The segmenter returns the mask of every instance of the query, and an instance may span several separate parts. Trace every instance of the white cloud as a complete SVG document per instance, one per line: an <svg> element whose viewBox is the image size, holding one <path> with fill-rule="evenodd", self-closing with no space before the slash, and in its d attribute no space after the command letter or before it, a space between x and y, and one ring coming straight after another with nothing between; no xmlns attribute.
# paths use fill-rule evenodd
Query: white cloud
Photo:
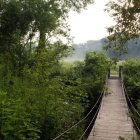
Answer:
<svg viewBox="0 0 140 140"><path fill-rule="evenodd" d="M83 10L80 14L77 13L72 11L69 13L69 17L68 22L70 24L71 30L71 36L75 37L74 38L74 43L79 43L86 42L88 40L97 40L102 38L108 35L107 30L106 32L106 27L107 27L113 24L113 21L111 17L109 17L109 14L104 11L105 7L105 5L110 1L108 0L96 0L94 4L87 7L87 10Z"/></svg>

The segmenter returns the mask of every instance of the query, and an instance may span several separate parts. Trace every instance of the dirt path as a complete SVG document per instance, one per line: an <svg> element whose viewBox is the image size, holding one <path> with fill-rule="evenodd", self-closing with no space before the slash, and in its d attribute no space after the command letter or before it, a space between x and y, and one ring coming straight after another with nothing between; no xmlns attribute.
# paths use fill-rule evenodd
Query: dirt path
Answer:
<svg viewBox="0 0 140 140"><path fill-rule="evenodd" d="M122 91L121 82L118 78L112 78L108 80L108 85L109 91L110 93L103 97L102 105L97 118L94 126L89 136L88 140L119 140L119 137L122 137L126 139L124 140L132 140L135 135L131 119L128 116L128 111Z"/></svg>

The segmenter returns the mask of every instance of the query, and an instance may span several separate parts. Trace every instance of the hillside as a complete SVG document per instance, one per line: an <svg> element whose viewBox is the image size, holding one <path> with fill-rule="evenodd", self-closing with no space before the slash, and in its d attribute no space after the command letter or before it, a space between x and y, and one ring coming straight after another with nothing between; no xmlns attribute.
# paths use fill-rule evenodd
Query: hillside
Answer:
<svg viewBox="0 0 140 140"><path fill-rule="evenodd" d="M100 40L90 40L85 43L81 44L74 44L73 47L75 49L72 55L66 58L67 61L84 60L86 52L97 51L103 51L110 57L118 56L118 57L122 59L127 59L125 58L131 57L140 58L140 38L138 39L128 41L125 45L127 53L125 54L126 53L119 54L113 53L115 52L111 49L105 52L105 50L103 50L103 48L106 44L106 38L104 38Z"/></svg>
<svg viewBox="0 0 140 140"><path fill-rule="evenodd" d="M140 38L138 39L132 40L127 42L126 46L128 54L128 55L133 57L140 58Z"/></svg>
<svg viewBox="0 0 140 140"><path fill-rule="evenodd" d="M82 60L84 60L85 56L87 52L98 51L103 51L103 47L105 44L106 39L104 38L100 40L90 40L85 43L81 44L75 44L73 45L74 51L70 56L66 58L67 61Z"/></svg>

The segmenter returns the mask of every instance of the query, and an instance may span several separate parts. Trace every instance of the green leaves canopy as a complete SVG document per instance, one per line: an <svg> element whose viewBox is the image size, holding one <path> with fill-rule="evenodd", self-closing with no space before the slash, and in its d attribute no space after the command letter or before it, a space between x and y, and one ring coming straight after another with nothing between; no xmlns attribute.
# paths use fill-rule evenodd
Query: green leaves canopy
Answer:
<svg viewBox="0 0 140 140"><path fill-rule="evenodd" d="M124 44L130 39L136 38L139 37L140 33L140 4L139 0L124 0L126 1L120 0L116 0L118 1L110 1L107 5L106 11L110 13L111 16L111 18L112 16L116 23L114 26L108 28L108 31L110 35L108 38L109 40L113 42L113 44L110 44L113 46L120 49L124 49Z"/></svg>

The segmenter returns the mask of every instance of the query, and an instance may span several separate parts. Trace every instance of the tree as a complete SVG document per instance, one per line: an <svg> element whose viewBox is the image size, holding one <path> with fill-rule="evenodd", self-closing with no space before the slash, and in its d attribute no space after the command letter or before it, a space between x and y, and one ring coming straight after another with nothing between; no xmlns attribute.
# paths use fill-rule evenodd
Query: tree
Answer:
<svg viewBox="0 0 140 140"><path fill-rule="evenodd" d="M68 27L66 21L67 16L70 9L73 9L77 11L80 11L80 9L86 7L87 5L88 4L93 2L93 0L85 0L79 1L69 0L71 1L65 0L62 1L58 0L19 0L11 0L3 1L5 0L0 0L0 52L1 58L6 57L1 62L4 60L4 63L10 63L11 67L15 70L18 69L19 76L20 74L21 76L21 71L23 71L23 67L30 62L27 61L29 61L28 54L37 51L35 52L40 52L40 50L44 51L44 49L54 46L54 48L56 48L56 52L59 49L55 47L57 46L61 46L60 48L61 50L56 53L58 57L59 56L59 52L62 58L62 52L69 50L70 46L70 44L65 44L60 41L60 40L52 45L51 39L55 37L55 35L62 36L66 38L68 38ZM37 44L35 45L33 47L33 44ZM54 53L54 57L57 57L55 55ZM38 38L36 37L39 36Z"/></svg>
<svg viewBox="0 0 140 140"><path fill-rule="evenodd" d="M8 40L2 41L5 38L11 40L12 35L18 30L19 32L20 30L20 36L24 37L28 34L30 39L31 35L30 37L29 31L35 32L39 32L39 47L44 49L46 40L46 35L51 35L52 31L55 31L58 27L60 28L62 24L66 19L68 13L70 9L73 9L78 11L82 8L86 7L87 5L88 4L93 2L93 0L88 0L76 1L72 0L68 1L69 0L64 0L60 2L59 0L31 0L33 1L27 0L19 0L21 1L15 0L11 0L5 1L1 0L0 3L0 8L1 10L0 15L1 21L0 25L1 36L0 34L0 39L2 42L2 44L5 44ZM59 30L59 34L63 34L63 32Z"/></svg>
<svg viewBox="0 0 140 140"><path fill-rule="evenodd" d="M140 33L139 18L140 20L140 4L139 0L124 0L126 1L120 0L116 0L118 1L112 1L107 4L107 6L106 11L110 13L111 17L112 16L116 23L114 26L108 28L108 31L110 35L108 38L112 43L111 46L109 45L108 47L112 47L116 48L120 50L120 49L124 49L124 45L128 40L139 37Z"/></svg>
<svg viewBox="0 0 140 140"><path fill-rule="evenodd" d="M91 55L85 63L77 63L65 73L62 72L67 70L60 67L60 59L68 54L71 48L71 44L62 42L61 40L56 41L49 41L57 35L61 35L68 38L67 31L68 33L66 20L69 10L73 9L79 12L81 9L86 7L88 3L92 3L94 0L82 0L78 1L74 0L6 0L0 0L0 78L0 139L6 139L4 140L14 139L29 140L33 139L48 140L52 139L62 132L69 128L84 116L86 109L89 105L88 94L92 95L93 87L94 85L95 89L93 96L94 100L95 101L103 87L106 73L106 59L101 55ZM60 139L69 139L74 140L79 138L84 130L84 122ZM86 73L89 69L90 74ZM96 99L94 97L96 93Z"/></svg>

